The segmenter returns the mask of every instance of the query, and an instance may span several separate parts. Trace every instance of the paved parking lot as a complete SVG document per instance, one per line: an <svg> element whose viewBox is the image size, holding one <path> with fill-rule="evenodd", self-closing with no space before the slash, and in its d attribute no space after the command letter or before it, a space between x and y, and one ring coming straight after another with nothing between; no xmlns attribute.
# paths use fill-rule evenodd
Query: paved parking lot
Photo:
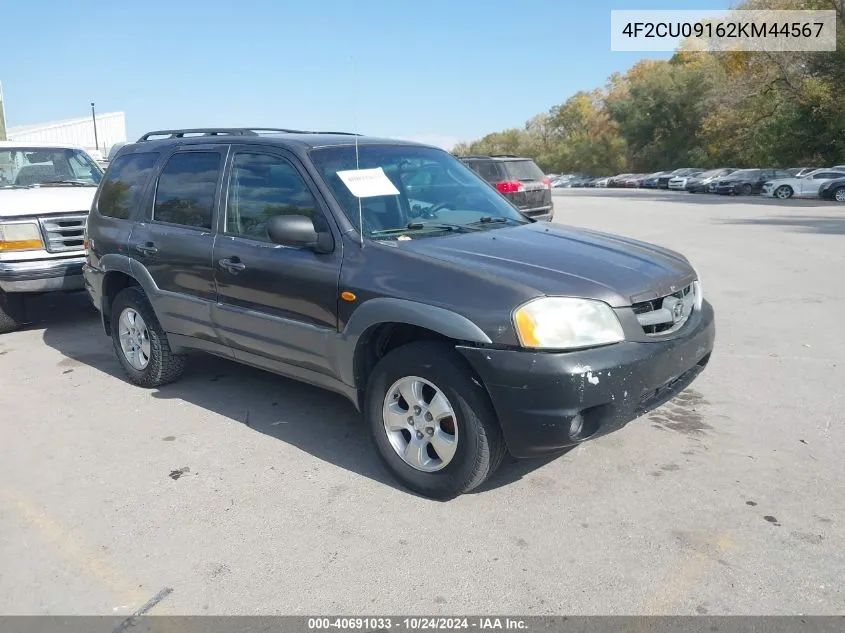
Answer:
<svg viewBox="0 0 845 633"><path fill-rule="evenodd" d="M225 361L201 357L181 383L147 393L126 382L85 296L49 297L37 302L29 329L0 338L0 612L8 614L129 614L165 588L173 589L150 612L158 614L428 613L601 614L832 614L845 612L845 458L845 334L845 206L818 202L781 202L664 192L575 190L555 192L559 221L630 235L683 251L697 267L717 312L717 346L710 367L682 397L613 435L591 442L555 459L507 464L485 489L447 503L424 500L397 488L378 462L353 408L338 396Z"/></svg>

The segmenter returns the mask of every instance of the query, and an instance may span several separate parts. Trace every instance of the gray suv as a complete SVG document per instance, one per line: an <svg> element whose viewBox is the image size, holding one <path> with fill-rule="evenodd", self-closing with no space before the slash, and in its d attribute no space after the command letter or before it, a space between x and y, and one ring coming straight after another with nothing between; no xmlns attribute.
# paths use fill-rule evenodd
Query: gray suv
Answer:
<svg viewBox="0 0 845 633"><path fill-rule="evenodd" d="M495 155L493 156L459 156L461 160L493 186L515 206L523 214L534 219L549 221L553 219L554 212L551 181L532 159L509 155Z"/></svg>
<svg viewBox="0 0 845 633"><path fill-rule="evenodd" d="M667 249L608 234L551 225L525 217L462 162L444 150L419 144L334 133L216 129L153 132L122 148L110 164L93 203L87 227L86 285L129 381L146 388L159 387L180 377L191 352L211 353L338 392L361 411L383 463L406 487L426 496L448 498L477 487L495 471L507 450L518 458L552 453L617 429L679 393L706 367L714 344L714 313L687 258Z"/></svg>

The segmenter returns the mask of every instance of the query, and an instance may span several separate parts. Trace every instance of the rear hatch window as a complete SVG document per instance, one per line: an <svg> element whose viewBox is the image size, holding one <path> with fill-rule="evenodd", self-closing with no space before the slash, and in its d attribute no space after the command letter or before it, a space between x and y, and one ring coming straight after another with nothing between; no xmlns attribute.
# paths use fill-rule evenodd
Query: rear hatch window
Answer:
<svg viewBox="0 0 845 633"><path fill-rule="evenodd" d="M507 161L503 163L508 171L510 178L521 181L542 181L545 177L543 172L533 161L527 160L519 160L517 161Z"/></svg>

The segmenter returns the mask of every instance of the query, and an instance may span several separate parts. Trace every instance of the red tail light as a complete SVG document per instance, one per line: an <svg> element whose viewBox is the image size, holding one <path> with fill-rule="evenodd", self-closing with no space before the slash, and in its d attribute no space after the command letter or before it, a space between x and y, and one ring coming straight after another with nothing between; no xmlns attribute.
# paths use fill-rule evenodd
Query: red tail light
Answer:
<svg viewBox="0 0 845 633"><path fill-rule="evenodd" d="M547 177L543 181L545 190L546 189L550 189L551 187L551 179Z"/></svg>
<svg viewBox="0 0 845 633"><path fill-rule="evenodd" d="M515 193L519 192L524 191L524 186L522 182L516 181L501 181L496 183L496 187L499 192L504 193Z"/></svg>

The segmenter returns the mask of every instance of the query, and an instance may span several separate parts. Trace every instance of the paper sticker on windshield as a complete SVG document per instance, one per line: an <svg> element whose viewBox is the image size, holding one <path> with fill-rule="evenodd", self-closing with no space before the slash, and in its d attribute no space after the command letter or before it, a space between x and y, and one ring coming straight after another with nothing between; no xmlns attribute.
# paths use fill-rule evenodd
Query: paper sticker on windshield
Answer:
<svg viewBox="0 0 845 633"><path fill-rule="evenodd" d="M355 170L338 171L337 174L353 195L359 198L363 198L381 196L399 195L399 192L380 166L379 168Z"/></svg>

